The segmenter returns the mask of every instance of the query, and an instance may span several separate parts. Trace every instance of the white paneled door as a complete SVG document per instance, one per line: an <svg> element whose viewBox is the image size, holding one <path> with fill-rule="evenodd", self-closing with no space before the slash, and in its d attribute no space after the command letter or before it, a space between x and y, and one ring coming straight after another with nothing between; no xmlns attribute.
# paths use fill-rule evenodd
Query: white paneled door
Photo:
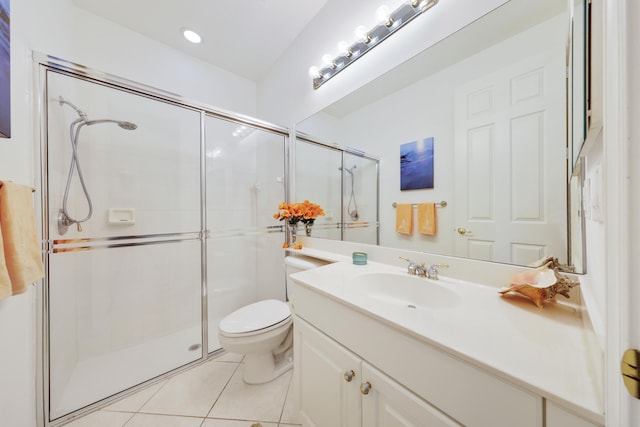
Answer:
<svg viewBox="0 0 640 427"><path fill-rule="evenodd" d="M455 225L455 255L518 264L527 264L546 256L554 255L566 263L567 246L566 225L566 147L565 76L564 49L554 49L531 59L516 63L457 88L455 95Z"/></svg>

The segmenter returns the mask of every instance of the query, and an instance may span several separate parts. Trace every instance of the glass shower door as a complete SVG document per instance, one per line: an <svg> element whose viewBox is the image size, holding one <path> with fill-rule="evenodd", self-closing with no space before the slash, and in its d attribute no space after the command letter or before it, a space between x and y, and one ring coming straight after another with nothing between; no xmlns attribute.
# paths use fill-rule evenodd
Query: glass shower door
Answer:
<svg viewBox="0 0 640 427"><path fill-rule="evenodd" d="M343 240L353 242L378 245L378 161L372 159L351 154L345 151L343 163L343 207L344 229Z"/></svg>
<svg viewBox="0 0 640 427"><path fill-rule="evenodd" d="M259 300L271 298L285 300L284 252L281 248L284 236L281 224L272 217L285 196L285 177L284 154L286 136L249 125L207 116L205 122L206 216L207 238L206 243L207 261L208 352L219 350L218 326L221 319L236 309Z"/></svg>
<svg viewBox="0 0 640 427"><path fill-rule="evenodd" d="M49 419L53 420L202 357L202 302L200 154L200 113L195 111L50 70L47 74L47 138L43 153L45 163L48 221L45 239L50 242L45 297L48 301L47 324L48 339L45 359L48 363ZM77 221L62 227L59 220L63 208L67 217Z"/></svg>
<svg viewBox="0 0 640 427"><path fill-rule="evenodd" d="M316 237L337 240L341 239L342 220L341 215L342 204L341 197L341 182L342 152L337 150L298 139L296 143L296 194L295 201L300 202L308 200L323 207L325 215L317 218L314 223L312 231L312 237Z"/></svg>

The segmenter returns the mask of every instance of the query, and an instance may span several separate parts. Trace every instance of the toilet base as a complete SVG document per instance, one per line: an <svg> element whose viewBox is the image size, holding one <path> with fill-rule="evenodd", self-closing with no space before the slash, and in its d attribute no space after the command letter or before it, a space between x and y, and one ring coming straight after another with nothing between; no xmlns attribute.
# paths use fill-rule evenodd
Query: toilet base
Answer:
<svg viewBox="0 0 640 427"><path fill-rule="evenodd" d="M290 370L293 366L293 358L291 352L287 352L277 359L272 353L265 353L246 354L244 362L244 370L243 381L248 384L262 384L273 380Z"/></svg>

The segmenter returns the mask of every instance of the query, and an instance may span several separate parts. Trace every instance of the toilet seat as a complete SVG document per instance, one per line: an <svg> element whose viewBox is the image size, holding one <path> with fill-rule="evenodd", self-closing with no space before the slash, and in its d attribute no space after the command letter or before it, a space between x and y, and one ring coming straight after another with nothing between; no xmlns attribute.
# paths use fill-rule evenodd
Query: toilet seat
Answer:
<svg viewBox="0 0 640 427"><path fill-rule="evenodd" d="M219 328L219 332L227 336L236 336L241 335L245 336L264 332L268 329L275 329L291 321L291 312L288 305L284 302L272 299L257 302L241 308L233 312L220 321Z"/></svg>

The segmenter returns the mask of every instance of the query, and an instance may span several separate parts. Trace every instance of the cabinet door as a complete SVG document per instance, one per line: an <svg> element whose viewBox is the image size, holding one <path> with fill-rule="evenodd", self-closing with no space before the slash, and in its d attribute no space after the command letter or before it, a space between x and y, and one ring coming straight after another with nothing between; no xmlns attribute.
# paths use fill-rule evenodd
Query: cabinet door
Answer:
<svg viewBox="0 0 640 427"><path fill-rule="evenodd" d="M294 317L294 379L297 392L300 418L304 427L361 427L361 397L359 389L361 374L361 362L359 358L325 335L299 318ZM351 374L353 372L351 381L347 381L345 373Z"/></svg>
<svg viewBox="0 0 640 427"><path fill-rule="evenodd" d="M362 372L362 380L370 384L369 394L363 395L362 404L363 413L362 417L363 426L372 427L458 427L462 426L402 386L369 364L363 361Z"/></svg>
<svg viewBox="0 0 640 427"><path fill-rule="evenodd" d="M573 414L552 402L547 400L546 403L546 426L549 427L601 427L600 426L585 420Z"/></svg>

